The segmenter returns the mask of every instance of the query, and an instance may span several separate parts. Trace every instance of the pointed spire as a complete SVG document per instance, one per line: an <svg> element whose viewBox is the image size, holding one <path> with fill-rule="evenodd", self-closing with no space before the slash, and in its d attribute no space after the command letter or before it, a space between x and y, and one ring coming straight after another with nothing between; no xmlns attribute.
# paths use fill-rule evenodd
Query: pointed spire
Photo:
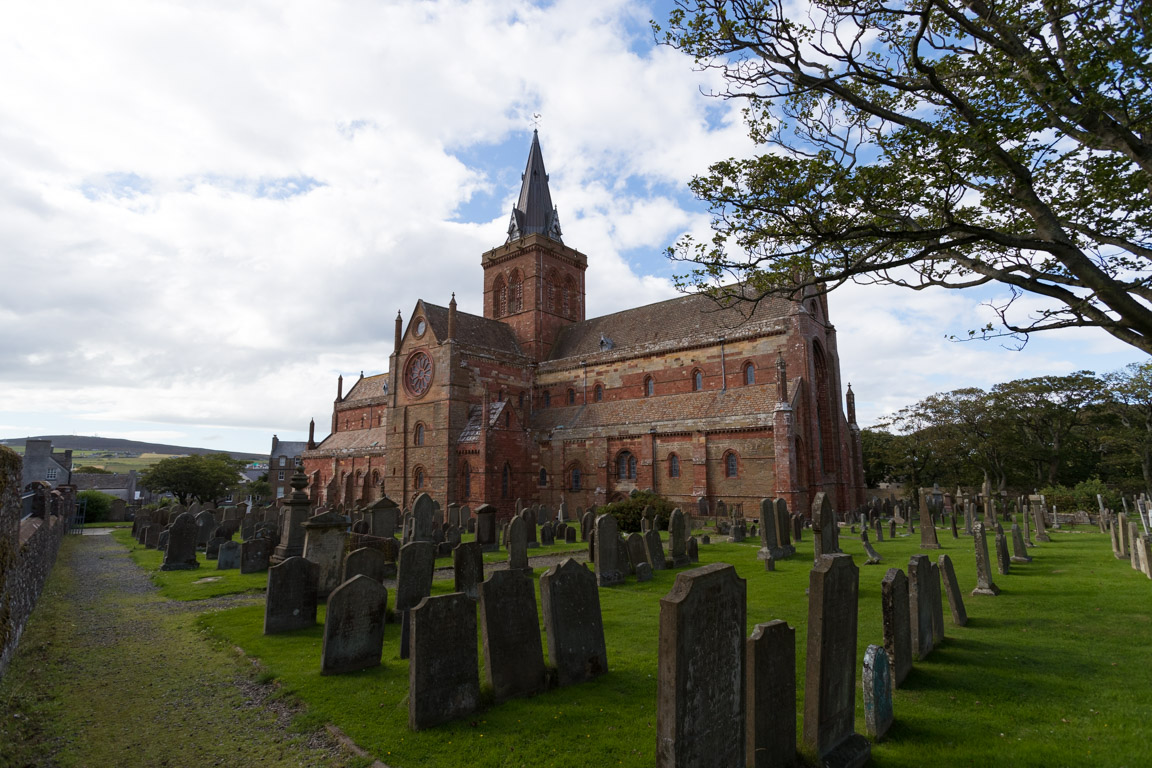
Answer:
<svg viewBox="0 0 1152 768"><path fill-rule="evenodd" d="M315 422L314 418L310 420L309 429L309 433L307 445L308 450L312 450L316 448L315 437Z"/></svg>
<svg viewBox="0 0 1152 768"><path fill-rule="evenodd" d="M777 363L776 361L777 373L776 381L777 387L777 398L778 402L784 403L788 402L787 385L787 365L781 353L778 352Z"/></svg>
<svg viewBox="0 0 1152 768"><path fill-rule="evenodd" d="M526 169L522 177L522 186L518 201L512 212L508 233L508 242L521 238L530 234L543 234L556 241L562 242L561 232L557 212L552 203L538 136L538 132L534 130Z"/></svg>
<svg viewBox="0 0 1152 768"><path fill-rule="evenodd" d="M849 424L855 426L856 422L855 393L853 393L850 382L847 386L846 396L847 416L847 420Z"/></svg>
<svg viewBox="0 0 1152 768"><path fill-rule="evenodd" d="M457 306L454 291L449 304L448 327L448 340L455 340L456 330L456 325L457 321L456 317L457 311Z"/></svg>

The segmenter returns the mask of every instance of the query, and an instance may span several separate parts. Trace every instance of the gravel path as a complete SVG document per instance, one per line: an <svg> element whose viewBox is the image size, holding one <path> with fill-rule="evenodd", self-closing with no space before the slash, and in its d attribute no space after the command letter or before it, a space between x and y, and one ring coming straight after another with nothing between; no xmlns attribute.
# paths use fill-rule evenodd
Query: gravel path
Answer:
<svg viewBox="0 0 1152 768"><path fill-rule="evenodd" d="M250 664L230 649L213 646L194 632L192 614L253 599L242 595L192 603L162 599L146 574L130 560L125 549L110 536L69 536L9 671L0 684L0 766L238 766L337 766L346 764L349 755L326 730L301 736L288 731L294 711L288 703L270 698L276 687L252 682Z"/></svg>

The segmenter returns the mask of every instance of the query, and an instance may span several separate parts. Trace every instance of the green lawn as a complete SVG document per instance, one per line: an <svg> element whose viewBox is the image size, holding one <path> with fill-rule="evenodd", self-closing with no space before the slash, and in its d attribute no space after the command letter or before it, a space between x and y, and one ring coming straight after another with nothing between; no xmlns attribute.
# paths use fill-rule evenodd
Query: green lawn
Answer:
<svg viewBox="0 0 1152 768"><path fill-rule="evenodd" d="M153 583L157 585L164 596L174 600L187 601L201 600L231 594L264 592L267 585L267 572L241 574L238 569L216 570L216 561L205 560L203 552L198 552L197 557L201 564L200 568L192 570L160 571L164 556L159 550L149 549L137 543L129 529L116 529L110 535L129 548L132 559L142 568L150 572Z"/></svg>
<svg viewBox="0 0 1152 768"><path fill-rule="evenodd" d="M896 723L887 740L874 746L873 761L878 766L966 765L1062 766L1144 764L1152 712L1152 581L1113 558L1107 537L1085 531L1052 531L1053 542L1031 550L1035 560L994 579L1002 591L1000 597L966 597L969 626L955 628L945 606L946 640L927 660L917 663L895 698ZM471 718L418 734L407 731L407 662L398 658L399 627L387 627L383 666L356 674L322 678L319 674L321 627L270 637L262 636L262 605L203 614L200 627L256 657L288 693L306 701L313 719L333 723L391 766L650 766L654 763L657 648L659 601L671 588L676 572L662 571L646 584L629 583L600 591L611 672L598 680L487 708ZM748 632L758 623L781 618L797 629L798 714L802 709L808 578L812 554L810 533L794 557L767 574L755 556L757 543L714 543L701 549L701 563L730 562L748 582ZM880 582L888 567L906 568L909 556L918 552L919 535L873 543L886 562L865 567L861 545L844 530L841 546L860 563L859 661L867 644L881 644ZM942 552L951 555L961 584L969 590L976 584L971 540L955 540L941 528ZM857 730L863 731L863 704L857 687ZM451 581L435 583L434 593L450 591Z"/></svg>

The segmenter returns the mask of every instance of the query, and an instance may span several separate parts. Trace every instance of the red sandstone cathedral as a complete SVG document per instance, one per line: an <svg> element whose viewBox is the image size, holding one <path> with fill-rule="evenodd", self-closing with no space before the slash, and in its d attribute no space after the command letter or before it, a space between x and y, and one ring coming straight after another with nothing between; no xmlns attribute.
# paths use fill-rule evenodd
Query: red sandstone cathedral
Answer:
<svg viewBox="0 0 1152 768"><path fill-rule="evenodd" d="M865 500L860 440L850 388L844 416L836 338L824 295L796 301L775 298L723 308L705 296L691 295L586 320L585 277L589 257L565 244L550 194L538 136L534 134L518 200L512 212L506 243L483 254L484 317L418 299L407 321L398 313L388 372L358 379L345 394L339 380L329 436L317 445L312 427L303 460L314 503L356 505L387 496L405 507L422 491L443 504L492 504L504 515L512 514L515 501L586 507L614 501L637 489L651 489L694 513L702 500L753 516L762 497L784 497L792 510L807 511L817 491L829 493L841 511L859 506Z"/></svg>

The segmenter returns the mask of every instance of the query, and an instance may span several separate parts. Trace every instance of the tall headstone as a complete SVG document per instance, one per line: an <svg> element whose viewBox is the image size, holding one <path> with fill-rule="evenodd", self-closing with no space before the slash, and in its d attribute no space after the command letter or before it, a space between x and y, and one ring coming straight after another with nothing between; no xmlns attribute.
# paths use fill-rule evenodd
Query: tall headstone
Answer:
<svg viewBox="0 0 1152 768"><path fill-rule="evenodd" d="M477 522L476 527L476 540L480 545L483 552L494 552L499 550L497 537L496 508L488 504L483 504L476 509Z"/></svg>
<svg viewBox="0 0 1152 768"><path fill-rule="evenodd" d="M581 541L588 541L593 532L594 526L594 514L591 510L587 510L581 518Z"/></svg>
<svg viewBox="0 0 1152 768"><path fill-rule="evenodd" d="M957 580L953 565L948 555L942 553L938 559L938 566L954 624L958 626L965 626L968 620L962 597L962 592Z"/></svg>
<svg viewBox="0 0 1152 768"><path fill-rule="evenodd" d="M180 570L189 570L199 568L199 562L196 557L196 549L197 537L199 528L191 513L184 513L176 518L168 530L169 537L163 563L161 567L161 571ZM151 526L148 533L159 527Z"/></svg>
<svg viewBox="0 0 1152 768"><path fill-rule="evenodd" d="M991 567L983 522L975 522L973 526L974 532L973 537L974 541L977 572L977 585L971 595L987 595L994 596L999 594L999 589L992 580Z"/></svg>
<svg viewBox="0 0 1152 768"><path fill-rule="evenodd" d="M631 567L633 573L641 563L648 563L646 547L644 540L644 535L638 532L631 532L625 539L625 548L628 561Z"/></svg>
<svg viewBox="0 0 1152 768"><path fill-rule="evenodd" d="M257 536L240 544L240 570L241 574L254 573L268 570L270 563L270 558L272 550L271 542L265 538Z"/></svg>
<svg viewBox="0 0 1152 768"><path fill-rule="evenodd" d="M435 547L431 542L415 541L401 547L398 569L395 603L395 611L401 614L401 635L400 658L408 658L410 623L409 611L413 608L425 597L430 595L435 563Z"/></svg>
<svg viewBox="0 0 1152 768"><path fill-rule="evenodd" d="M815 562L818 563L821 556L835 554L840 552L838 541L838 526L830 498L826 493L818 492L813 503L812 514L814 541Z"/></svg>
<svg viewBox="0 0 1152 768"><path fill-rule="evenodd" d="M1008 575L1010 568L1010 557L1006 537L1000 522L994 523L995 535L994 539L996 556L997 567L999 575Z"/></svg>
<svg viewBox="0 0 1152 768"><path fill-rule="evenodd" d="M1032 562L1032 557L1028 555L1022 532L1018 524L1013 523L1011 530L1013 546L1013 550L1011 562L1020 564Z"/></svg>
<svg viewBox="0 0 1152 768"><path fill-rule="evenodd" d="M779 546L779 539L777 533L777 516L774 501L766 498L760 501L759 532L761 545L756 557L761 560L771 559L776 560L783 559L784 555Z"/></svg>
<svg viewBox="0 0 1152 768"><path fill-rule="evenodd" d="M884 645L892 663L894 687L900 687L912 667L912 648L908 591L908 579L900 569L890 568L881 583L882 591L882 617Z"/></svg>
<svg viewBox="0 0 1152 768"><path fill-rule="evenodd" d="M527 553L527 541L526 536L527 524L524 518L517 516L512 519L509 528L509 550L508 569L527 576L532 575L532 569L529 563Z"/></svg>
<svg viewBox="0 0 1152 768"><path fill-rule="evenodd" d="M476 604L464 594L458 592L439 596L423 598L411 611L411 629L409 661L409 726L413 731L429 728L472 713L479 706L479 674L477 652L477 629Z"/></svg>
<svg viewBox="0 0 1152 768"><path fill-rule="evenodd" d="M338 586L330 595L327 604L322 647L321 675L346 673L380 665L383 645L383 636L387 603L387 590L373 579L360 575Z"/></svg>
<svg viewBox="0 0 1152 768"><path fill-rule="evenodd" d="M643 534L645 547L647 555L647 561L651 566L654 571L663 570L669 567L666 560L660 535L656 529L652 528Z"/></svg>
<svg viewBox="0 0 1152 768"><path fill-rule="evenodd" d="M933 646L937 646L945 639L945 629L943 611L943 597L941 589L941 569L937 563L930 563L930 580L928 585L930 596L930 612L932 621L933 637Z"/></svg>
<svg viewBox="0 0 1152 768"><path fill-rule="evenodd" d="M671 566L676 567L682 567L688 565L690 561L687 552L687 527L685 515L681 509L677 507L672 512L669 519L669 543Z"/></svg>
<svg viewBox="0 0 1152 768"><path fill-rule="evenodd" d="M775 620L767 623L757 625L746 643L746 765L752 768L781 768L793 766L796 762L796 689L795 630L784 621Z"/></svg>
<svg viewBox="0 0 1152 768"><path fill-rule="evenodd" d="M785 557L790 557L795 554L795 548L792 542L792 517L789 513L786 500L778 497L773 504L775 515L775 531L777 538L777 546L784 551ZM799 541L798 533L795 540Z"/></svg>
<svg viewBox="0 0 1152 768"><path fill-rule="evenodd" d="M495 700L499 702L515 696L531 695L543 690L545 676L539 619L532 580L517 572L503 570L493 572L479 587L480 596L479 605L486 682L492 689Z"/></svg>
<svg viewBox="0 0 1152 768"><path fill-rule="evenodd" d="M241 543L229 540L221 544L218 554L217 565L217 570L228 570L240 568L240 553Z"/></svg>
<svg viewBox="0 0 1152 768"><path fill-rule="evenodd" d="M928 555L913 555L910 559L908 570L909 604L912 651L914 660L924 660L934 648L934 637L932 612L931 563Z"/></svg>
<svg viewBox="0 0 1152 768"><path fill-rule="evenodd" d="M596 577L582 564L571 558L547 570L540 578L541 603L550 662L557 669L557 680L560 685L567 685L593 678L607 671L607 657Z"/></svg>
<svg viewBox="0 0 1152 768"><path fill-rule="evenodd" d="M197 530L196 537L196 543L198 547L206 546L209 539L212 538L212 533L216 528L218 524L211 511L203 510L196 517Z"/></svg>
<svg viewBox="0 0 1152 768"><path fill-rule="evenodd" d="M1047 531L1044 508L1043 498L1037 497L1037 500L1031 504L1032 511L1036 529L1036 541L1047 543L1051 541Z"/></svg>
<svg viewBox="0 0 1152 768"><path fill-rule="evenodd" d="M940 549L940 547L934 522L930 514L927 518L921 518L921 536L920 549Z"/></svg>
<svg viewBox="0 0 1152 768"><path fill-rule="evenodd" d="M522 513L520 517L524 524L525 541L527 548L536 548L540 546L537 537L538 514L535 508L529 508Z"/></svg>
<svg viewBox="0 0 1152 768"><path fill-rule="evenodd" d="M315 626L317 614L317 598L318 566L299 555L288 559L269 569L264 626L264 635L272 634Z"/></svg>
<svg viewBox="0 0 1152 768"><path fill-rule="evenodd" d="M432 532L436 510L436 505L432 498L426 493L419 493L413 501L412 509L414 529L413 530L413 541L432 542Z"/></svg>
<svg viewBox="0 0 1152 768"><path fill-rule="evenodd" d="M619 537L617 523L615 517L609 513L597 517L595 524L595 568L598 585L603 587L620 583L625 579L620 562L618 542Z"/></svg>
<svg viewBox="0 0 1152 768"><path fill-rule="evenodd" d="M462 592L475 602L479 600L479 585L484 579L484 570L482 552L479 542L459 543L453 550L454 585L456 592Z"/></svg>
<svg viewBox="0 0 1152 768"><path fill-rule="evenodd" d="M322 512L311 517L301 524L305 531L304 556L321 567L318 585L318 593L321 598L327 597L341 582L342 564L350 522L348 516L335 512Z"/></svg>
<svg viewBox="0 0 1152 768"><path fill-rule="evenodd" d="M865 651L862 675L863 698L864 702L866 732L869 737L878 741L886 735L893 722L893 681L888 656L884 649L876 645L869 645Z"/></svg>
<svg viewBox="0 0 1152 768"><path fill-rule="evenodd" d="M803 729L803 744L821 765L862 766L870 759L870 743L854 731L859 571L849 554L822 555L810 573L806 672Z"/></svg>
<svg viewBox="0 0 1152 768"><path fill-rule="evenodd" d="M745 668L746 584L731 565L717 563L678 573L672 591L661 600L657 692L657 735L656 764L658 768L708 768L745 765Z"/></svg>
<svg viewBox="0 0 1152 768"><path fill-rule="evenodd" d="M870 543L868 535L868 528L865 526L861 529L860 540L867 556L866 565L880 564L883 561L881 557Z"/></svg>

